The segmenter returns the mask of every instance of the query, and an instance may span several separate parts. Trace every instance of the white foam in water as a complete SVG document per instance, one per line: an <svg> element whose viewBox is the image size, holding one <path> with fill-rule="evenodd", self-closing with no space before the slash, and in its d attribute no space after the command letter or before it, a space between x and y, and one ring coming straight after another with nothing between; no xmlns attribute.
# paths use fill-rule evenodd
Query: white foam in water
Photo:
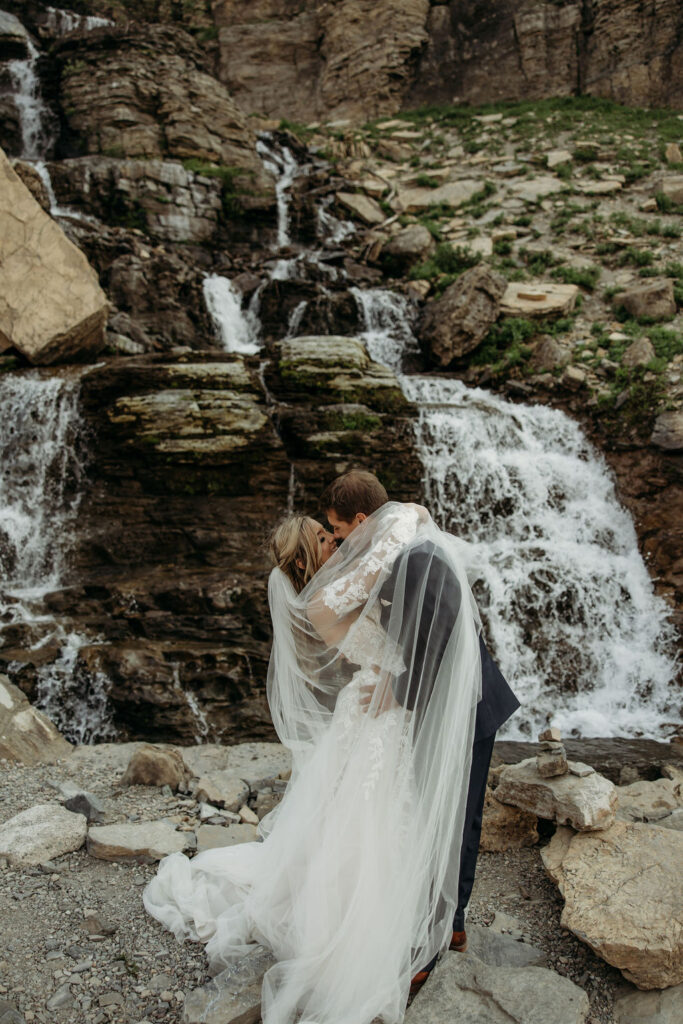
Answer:
<svg viewBox="0 0 683 1024"><path fill-rule="evenodd" d="M229 279L218 275L212 275L205 278L203 284L203 292L206 305L223 348L228 352L238 353L248 355L257 353L262 346L259 337L260 325L257 314L250 308L242 310L242 293Z"/></svg>
<svg viewBox="0 0 683 1024"><path fill-rule="evenodd" d="M42 158L52 142L48 112L42 98L37 66L39 52L31 40L26 39L28 57L24 59L16 59L8 62L7 67L12 87L12 96L18 112L22 134L22 158L29 160L37 160Z"/></svg>
<svg viewBox="0 0 683 1024"><path fill-rule="evenodd" d="M341 221L328 211L333 201L333 196L328 196L321 203L317 212L318 217L317 232L319 237L328 243L339 244L355 233L355 225L350 221Z"/></svg>
<svg viewBox="0 0 683 1024"><path fill-rule="evenodd" d="M300 169L299 165L289 149L285 147L275 149L271 144L271 138L269 133L264 133L257 143L256 148L266 169L276 177L276 193L278 216L278 226L277 243L279 247L290 245L289 224L289 208L290 198L288 191Z"/></svg>
<svg viewBox="0 0 683 1024"><path fill-rule="evenodd" d="M534 737L538 729L554 723L567 735L664 737L678 718L672 684L676 670L666 603L658 598L639 552L632 520L618 502L608 467L587 441L578 425L561 412L547 407L512 404L489 393L450 379L400 375L401 358L408 345L415 345L404 299L381 290L353 291L364 315L364 338L371 357L396 371L406 396L418 405L417 446L423 464L426 501L438 524L467 542L468 569L486 625L490 647L523 703L501 733L509 738Z"/></svg>
<svg viewBox="0 0 683 1024"><path fill-rule="evenodd" d="M195 725L195 729L194 740L197 745L207 741L209 733L209 724L205 713L201 708L194 694L189 690L184 689L181 682L179 665L176 663L173 667L173 686L182 696L186 702L194 719Z"/></svg>
<svg viewBox="0 0 683 1024"><path fill-rule="evenodd" d="M48 6L47 10L48 16L46 20L46 28L55 35L65 35L75 31L91 31L98 28L110 26L115 24L112 20L95 16L82 16L70 11Z"/></svg>

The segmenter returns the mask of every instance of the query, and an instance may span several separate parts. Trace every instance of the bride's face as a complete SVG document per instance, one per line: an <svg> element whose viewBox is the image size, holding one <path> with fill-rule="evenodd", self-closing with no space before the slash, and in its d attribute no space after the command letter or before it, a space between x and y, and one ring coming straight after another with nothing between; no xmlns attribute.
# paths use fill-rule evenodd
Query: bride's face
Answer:
<svg viewBox="0 0 683 1024"><path fill-rule="evenodd" d="M320 547L320 554L321 564L324 564L334 552L336 549L336 542L334 536L330 533L318 522L313 520L313 524Z"/></svg>

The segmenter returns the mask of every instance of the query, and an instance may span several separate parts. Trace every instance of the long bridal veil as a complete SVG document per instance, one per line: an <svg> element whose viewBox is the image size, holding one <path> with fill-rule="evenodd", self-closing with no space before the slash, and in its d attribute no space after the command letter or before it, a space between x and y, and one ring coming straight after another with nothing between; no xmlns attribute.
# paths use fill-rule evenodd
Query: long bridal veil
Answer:
<svg viewBox="0 0 683 1024"><path fill-rule="evenodd" d="M369 1024L377 1017L389 1024L402 1021L411 976L447 945L457 902L460 844L466 801L476 705L480 695L479 620L455 539L439 530L422 507L389 502L358 527L298 595L280 569L272 570L268 592L275 635L268 677L268 698L277 735L292 753L292 777L281 804L260 823L263 842L204 852L190 861L177 853L165 859L145 894L145 907L179 937L208 941L207 952L218 966L230 964L256 941L270 947L277 961L264 978L262 1010L264 1024Z"/></svg>

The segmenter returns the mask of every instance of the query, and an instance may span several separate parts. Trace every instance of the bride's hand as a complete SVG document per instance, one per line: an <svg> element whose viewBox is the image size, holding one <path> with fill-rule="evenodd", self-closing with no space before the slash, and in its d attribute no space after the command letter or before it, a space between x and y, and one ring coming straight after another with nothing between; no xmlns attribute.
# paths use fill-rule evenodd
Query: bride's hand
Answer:
<svg viewBox="0 0 683 1024"><path fill-rule="evenodd" d="M393 692L389 677L382 683L362 685L360 689L359 703L364 714L370 712L376 717L380 714L399 707L400 706L393 696ZM379 687L380 689L379 698L374 700Z"/></svg>

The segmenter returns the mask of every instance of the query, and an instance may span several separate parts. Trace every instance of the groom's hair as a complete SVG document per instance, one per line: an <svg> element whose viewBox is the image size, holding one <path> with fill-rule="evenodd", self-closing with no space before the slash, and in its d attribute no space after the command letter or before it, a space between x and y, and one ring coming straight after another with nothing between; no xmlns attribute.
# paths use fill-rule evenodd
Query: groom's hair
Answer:
<svg viewBox="0 0 683 1024"><path fill-rule="evenodd" d="M325 490L321 498L321 509L334 511L338 518L345 522L351 522L357 513L371 514L388 502L388 496L384 487L373 473L362 470L351 470L335 479Z"/></svg>

